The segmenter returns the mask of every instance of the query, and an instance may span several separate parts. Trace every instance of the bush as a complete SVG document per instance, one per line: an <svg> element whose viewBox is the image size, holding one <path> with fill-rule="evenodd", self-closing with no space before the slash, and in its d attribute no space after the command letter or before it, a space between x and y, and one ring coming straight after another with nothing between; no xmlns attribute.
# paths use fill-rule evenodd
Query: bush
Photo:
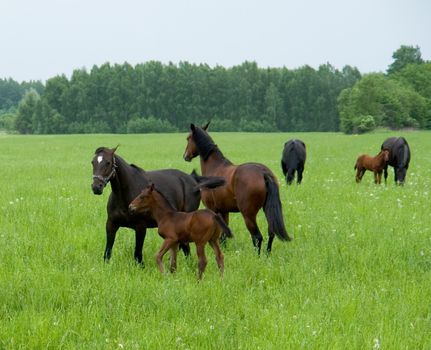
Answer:
<svg viewBox="0 0 431 350"><path fill-rule="evenodd" d="M147 118L135 118L130 120L127 124L127 133L165 133L176 132L179 130L166 120L157 119L151 116Z"/></svg>
<svg viewBox="0 0 431 350"><path fill-rule="evenodd" d="M265 120L254 120L252 121L242 118L240 122L240 130L246 132L272 132L277 131L276 127Z"/></svg>
<svg viewBox="0 0 431 350"><path fill-rule="evenodd" d="M238 131L238 127L239 127L238 123L232 120L228 119L221 119L215 118L211 120L211 130L214 131L224 132L229 131Z"/></svg>
<svg viewBox="0 0 431 350"><path fill-rule="evenodd" d="M0 130L3 130L7 132L11 132L15 131L15 123L16 115L11 113L6 113L8 114L4 114L0 115Z"/></svg>
<svg viewBox="0 0 431 350"><path fill-rule="evenodd" d="M357 133L364 133L369 132L375 129L376 125L374 117L370 115L365 115L367 116L361 116L357 119L357 123L356 127Z"/></svg>

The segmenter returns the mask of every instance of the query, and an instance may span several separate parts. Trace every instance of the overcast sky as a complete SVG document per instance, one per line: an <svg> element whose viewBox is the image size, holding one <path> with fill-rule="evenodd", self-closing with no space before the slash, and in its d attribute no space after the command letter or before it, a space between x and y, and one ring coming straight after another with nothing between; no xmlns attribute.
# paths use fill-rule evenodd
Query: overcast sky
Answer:
<svg viewBox="0 0 431 350"><path fill-rule="evenodd" d="M44 80L59 74L65 74L69 77L74 69L102 64L106 62L136 64L155 59L164 63L185 61L230 67L246 61L256 61L260 67L279 67L296 68L306 64L316 68L320 65L329 62L338 69L347 64L358 67L361 72L384 71L392 61L392 53L403 44L419 46L424 59L431 60L431 0L324 0L286 1L267 0L263 1L243 0L118 0L0 0L0 78L12 78L16 80Z"/></svg>

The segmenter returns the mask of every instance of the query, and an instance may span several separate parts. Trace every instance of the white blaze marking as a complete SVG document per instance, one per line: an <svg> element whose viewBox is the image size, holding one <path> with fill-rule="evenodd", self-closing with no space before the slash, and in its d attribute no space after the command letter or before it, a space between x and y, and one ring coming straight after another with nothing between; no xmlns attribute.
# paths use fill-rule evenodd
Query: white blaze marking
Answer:
<svg viewBox="0 0 431 350"><path fill-rule="evenodd" d="M98 156L97 159L98 163L101 163L103 159L103 156Z"/></svg>

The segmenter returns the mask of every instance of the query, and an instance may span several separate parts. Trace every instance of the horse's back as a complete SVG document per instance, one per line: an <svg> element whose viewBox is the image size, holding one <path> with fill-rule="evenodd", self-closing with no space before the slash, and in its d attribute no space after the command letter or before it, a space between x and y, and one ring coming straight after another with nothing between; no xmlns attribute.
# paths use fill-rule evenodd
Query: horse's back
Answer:
<svg viewBox="0 0 431 350"><path fill-rule="evenodd" d="M196 188L196 181L188 174L176 169L163 169L146 172L147 177L155 184L157 188L177 210L189 212L198 208L200 200L200 196L199 192Z"/></svg>
<svg viewBox="0 0 431 350"><path fill-rule="evenodd" d="M389 150L389 159L388 164L392 166L403 166L407 168L410 160L410 148L407 141L404 137L390 137L385 140L382 144L381 148L382 150L386 149Z"/></svg>
<svg viewBox="0 0 431 350"><path fill-rule="evenodd" d="M293 163L290 166L296 167L298 163L304 164L306 157L306 147L304 142L300 140L296 139L292 139L285 143L282 155L282 161L286 164Z"/></svg>

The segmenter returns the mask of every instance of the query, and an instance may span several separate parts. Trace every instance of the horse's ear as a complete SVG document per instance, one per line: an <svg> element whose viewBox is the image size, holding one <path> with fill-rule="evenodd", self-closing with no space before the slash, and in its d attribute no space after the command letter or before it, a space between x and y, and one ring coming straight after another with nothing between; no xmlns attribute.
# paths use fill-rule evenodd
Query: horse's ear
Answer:
<svg viewBox="0 0 431 350"><path fill-rule="evenodd" d="M114 152L115 154L115 152L119 146L121 144L119 144L111 150L113 154Z"/></svg>
<svg viewBox="0 0 431 350"><path fill-rule="evenodd" d="M202 127L202 129L206 131L207 130L209 125L211 121L208 121L207 124Z"/></svg>
<svg viewBox="0 0 431 350"><path fill-rule="evenodd" d="M190 125L190 129L193 131L194 131L196 127L195 126L192 122Z"/></svg>

